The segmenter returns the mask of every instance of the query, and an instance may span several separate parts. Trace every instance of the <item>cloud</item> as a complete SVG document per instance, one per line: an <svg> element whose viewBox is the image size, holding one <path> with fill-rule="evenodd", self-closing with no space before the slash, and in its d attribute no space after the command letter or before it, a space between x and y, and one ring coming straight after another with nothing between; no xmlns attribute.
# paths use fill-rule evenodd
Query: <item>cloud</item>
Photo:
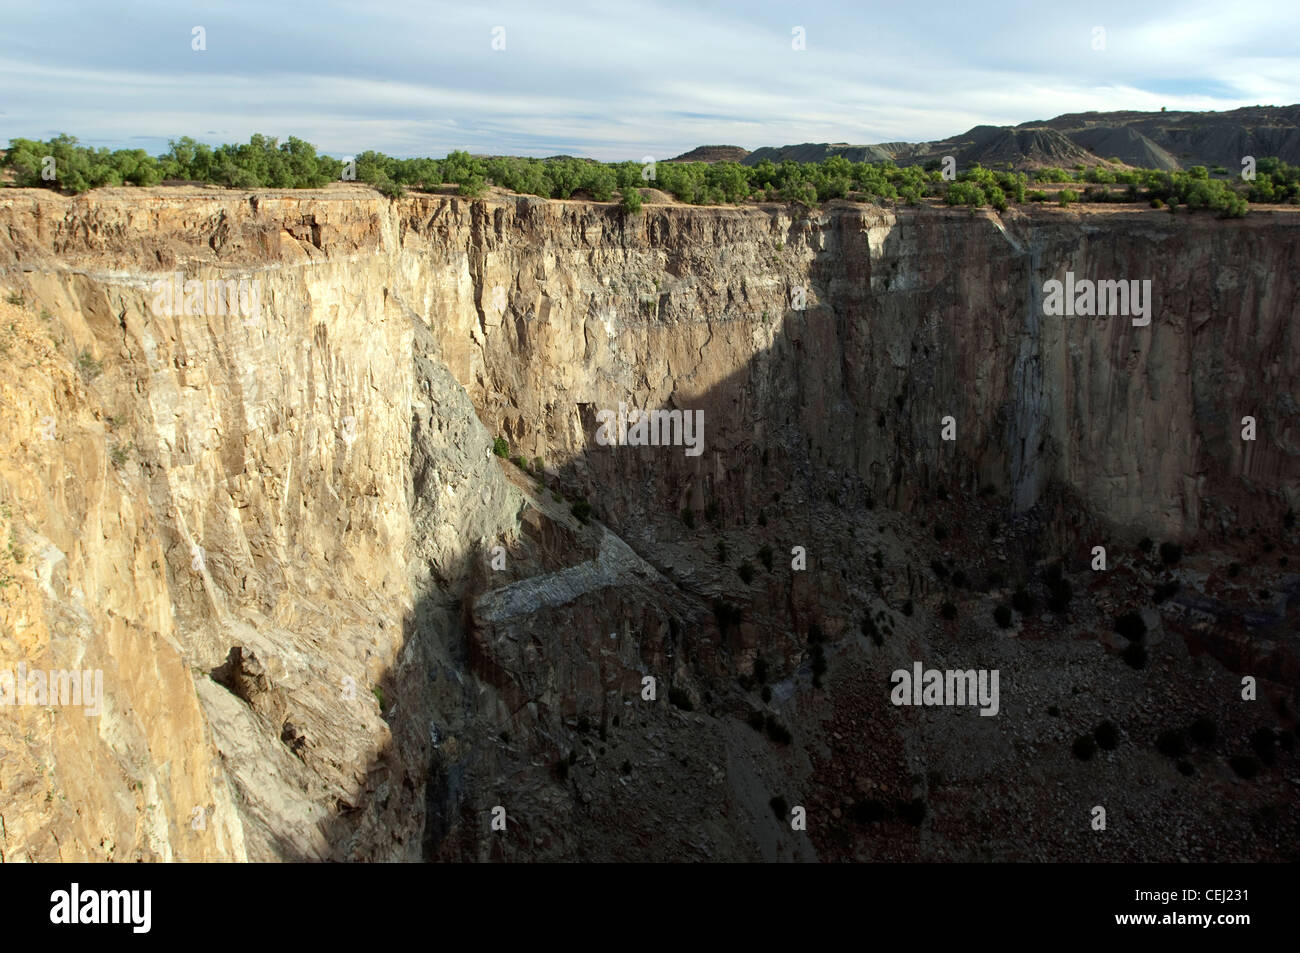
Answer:
<svg viewBox="0 0 1300 953"><path fill-rule="evenodd" d="M6 90L5 136L34 136L61 129L97 145L121 146L182 136L244 140L254 132L300 136L339 156L371 147L397 155L442 154L452 149L539 155L567 152L608 159L671 156L701 143L733 143L750 147L805 141L877 142L944 138L981 123L1010 124L1071 112L1119 109L1219 109L1300 101L1300 59L1293 54L1300 7L1255 5L1249 14L1208 4L1106 2L1053 9L1039 3L927 4L922 17L914 5L746 3L501 3L485 9L449 3L325 2L295 8L246 0L185 6L152 1L123 10L53 2L11 10L0 44L0 82ZM207 50L191 49L191 29L206 29ZM792 50L791 30L804 27L808 48ZM492 49L495 27L504 27L505 50ZM1097 26L1105 31L1105 49L1093 49Z"/></svg>

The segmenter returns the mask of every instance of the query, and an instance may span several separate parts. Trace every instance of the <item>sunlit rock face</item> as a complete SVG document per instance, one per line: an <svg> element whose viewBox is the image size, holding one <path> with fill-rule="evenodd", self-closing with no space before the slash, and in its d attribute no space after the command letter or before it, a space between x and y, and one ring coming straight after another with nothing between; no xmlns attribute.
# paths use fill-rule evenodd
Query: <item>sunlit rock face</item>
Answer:
<svg viewBox="0 0 1300 953"><path fill-rule="evenodd" d="M0 191L0 284L15 300L0 305L0 509L1 667L102 672L103 707L15 704L0 719L0 846L6 860L684 858L1030 856L1010 832L973 847L941 834L925 847L865 834L796 833L773 817L773 796L845 818L928 797L934 825L1013 785L1022 734L1049 748L1058 725L1027 727L1031 706L1013 701L949 734L888 704L888 670L971 644L1012 696L1050 698L1062 664L1098 667L1094 684L1132 691L1103 631L1154 568L1125 562L1140 536L1186 543L1184 590L1150 617L1175 667L1204 649L1220 682L1249 669L1281 687L1295 677L1293 576L1251 581L1277 597L1236 613L1222 567L1261 526L1287 551L1282 513L1300 507L1299 216L1261 211L1234 222L1145 211L979 213L834 204L820 211L649 206L636 217L599 203L423 195L393 201L344 186L321 192L245 194L217 189L105 189L74 199L23 190ZM1082 574L1097 542L1111 550L1114 576L1078 575L1069 622L1029 614L1005 637L989 613L1051 557ZM1149 325L1118 315L1057 315L1044 299L1065 280L1149 282ZM599 421L625 407L698 419L697 441L598 441ZM814 686L809 638L829 645L830 672ZM1049 857L1082 857L1074 839L1042 833ZM1060 828L1055 804L1024 807L1044 832ZM1168 837L1155 828L1136 854L1166 858ZM974 584L957 587L931 563L956 560ZM1072 769L1068 751L1047 770L1054 786ZM961 607L956 623L935 614L943 600ZM862 616L890 633L880 646Z"/></svg>

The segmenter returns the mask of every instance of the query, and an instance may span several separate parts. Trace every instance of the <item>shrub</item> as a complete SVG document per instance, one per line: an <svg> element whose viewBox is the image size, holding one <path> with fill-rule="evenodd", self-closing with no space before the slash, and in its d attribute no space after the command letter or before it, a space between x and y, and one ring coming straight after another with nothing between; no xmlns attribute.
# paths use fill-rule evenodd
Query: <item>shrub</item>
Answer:
<svg viewBox="0 0 1300 953"><path fill-rule="evenodd" d="M1276 737L1272 729L1266 727L1262 727L1255 730L1249 738L1253 749L1261 762L1266 765L1272 765L1275 760L1275 753Z"/></svg>
<svg viewBox="0 0 1300 953"><path fill-rule="evenodd" d="M621 190L620 208L627 214L633 215L642 211L643 204L643 200L639 189L634 187L626 187Z"/></svg>
<svg viewBox="0 0 1300 953"><path fill-rule="evenodd" d="M1165 542L1160 545L1159 551L1162 562L1167 565L1174 565L1178 563L1182 555L1182 549L1180 545L1170 542Z"/></svg>
<svg viewBox="0 0 1300 953"><path fill-rule="evenodd" d="M765 719L765 726L767 734L772 741L784 745L790 744L792 740L792 734L773 715L768 714Z"/></svg>
<svg viewBox="0 0 1300 953"><path fill-rule="evenodd" d="M914 612L914 606L913 601L910 599L904 602L902 609L904 616L911 617Z"/></svg>
<svg viewBox="0 0 1300 953"><path fill-rule="evenodd" d="M569 762L562 758L556 761L553 766L553 772L556 778L561 782L567 781L569 774Z"/></svg>
<svg viewBox="0 0 1300 953"><path fill-rule="evenodd" d="M1064 613L1067 609L1072 596L1072 587L1068 579L1064 577L1062 567L1058 564L1052 564L1045 573L1045 582L1049 593L1047 603L1049 610L1058 614Z"/></svg>
<svg viewBox="0 0 1300 953"><path fill-rule="evenodd" d="M689 507L682 510L682 518L689 529L694 529L695 523L694 512Z"/></svg>
<svg viewBox="0 0 1300 953"><path fill-rule="evenodd" d="M826 662L824 649L821 644L813 644L811 652L813 680L814 687L821 688L821 678L826 672L828 667Z"/></svg>
<svg viewBox="0 0 1300 953"><path fill-rule="evenodd" d="M944 619L949 620L955 619L957 615L957 609L953 603L949 601L945 601L941 606L940 613Z"/></svg>
<svg viewBox="0 0 1300 953"><path fill-rule="evenodd" d="M774 814L779 821L785 821L788 817L790 809L787 800L782 796L778 795L771 798L769 804Z"/></svg>
<svg viewBox="0 0 1300 953"><path fill-rule="evenodd" d="M760 697L764 703L770 703L773 696L771 686L764 684L760 692Z"/></svg>
<svg viewBox="0 0 1300 953"><path fill-rule="evenodd" d="M1023 586L1019 586L1013 593L1012 598L1012 607L1022 615L1027 615L1032 613L1036 607L1036 601Z"/></svg>
<svg viewBox="0 0 1300 953"><path fill-rule="evenodd" d="M742 562L738 569L738 573L743 582L747 585L751 583L755 575L755 571L752 565L747 560Z"/></svg>
<svg viewBox="0 0 1300 953"><path fill-rule="evenodd" d="M729 626L739 625L741 618L741 609L718 598L713 604L715 619L720 629L724 630Z"/></svg>
<svg viewBox="0 0 1300 953"><path fill-rule="evenodd" d="M1119 734L1117 727L1110 720L1105 720L1098 725L1094 731L1094 737L1099 747L1104 750L1114 750L1118 744Z"/></svg>
<svg viewBox="0 0 1300 953"><path fill-rule="evenodd" d="M1177 593L1180 589L1180 583L1176 580L1161 583L1156 586L1153 593L1153 600L1155 604L1160 604Z"/></svg>
<svg viewBox="0 0 1300 953"><path fill-rule="evenodd" d="M1009 628L1012 623L1012 612L1010 608L1003 604L999 604L994 611L994 618L996 623L1000 628L1005 629Z"/></svg>
<svg viewBox="0 0 1300 953"><path fill-rule="evenodd" d="M509 454L509 445L505 438L499 436L494 439L493 446L493 452L497 457L506 458Z"/></svg>
<svg viewBox="0 0 1300 953"><path fill-rule="evenodd" d="M1046 192L1039 190L1032 190L1027 193L1027 197L1030 202L1046 202L1048 197Z"/></svg>
<svg viewBox="0 0 1300 953"><path fill-rule="evenodd" d="M1116 618L1115 625L1115 631L1130 642L1136 642L1143 639L1147 631L1145 623L1139 613L1134 611L1129 611Z"/></svg>
<svg viewBox="0 0 1300 953"><path fill-rule="evenodd" d="M1138 547L1141 552L1145 554L1149 554L1153 548L1154 544L1152 540L1148 537L1144 537L1138 542Z"/></svg>
<svg viewBox="0 0 1300 953"><path fill-rule="evenodd" d="M1074 741L1072 747L1072 752L1076 758L1086 761L1091 760L1096 750L1096 743L1092 737L1088 735L1080 735Z"/></svg>
<svg viewBox="0 0 1300 953"><path fill-rule="evenodd" d="M1259 763L1254 757L1243 755L1238 755L1229 758L1229 763L1235 773L1240 777L1248 780L1252 779L1258 775L1260 767Z"/></svg>
<svg viewBox="0 0 1300 953"><path fill-rule="evenodd" d="M1157 751L1171 758L1182 758L1188 754L1188 749L1186 737L1183 731L1178 729L1170 729L1161 733L1156 740Z"/></svg>
<svg viewBox="0 0 1300 953"><path fill-rule="evenodd" d="M693 705L688 694L682 689L673 686L669 691L669 702L679 709L688 712L693 710Z"/></svg>
<svg viewBox="0 0 1300 953"><path fill-rule="evenodd" d="M527 470L527 465L523 457L519 455L516 455L511 458L511 462L517 467L522 470Z"/></svg>
<svg viewBox="0 0 1300 953"><path fill-rule="evenodd" d="M1148 659L1148 654L1145 646L1138 642L1133 642L1128 645L1122 653L1123 660L1134 669L1142 669L1146 666Z"/></svg>
<svg viewBox="0 0 1300 953"><path fill-rule="evenodd" d="M572 504L571 509L572 514L584 525L588 523L592 513L592 508L589 502L585 499L579 499Z"/></svg>
<svg viewBox="0 0 1300 953"><path fill-rule="evenodd" d="M1069 188L1060 190L1058 197L1058 201L1061 207L1067 207L1073 203L1079 201L1079 193Z"/></svg>
<svg viewBox="0 0 1300 953"><path fill-rule="evenodd" d="M945 196L946 203L951 206L960 205L967 205L971 207L979 207L988 203L988 199L984 191L978 185L971 181L956 181L949 183Z"/></svg>
<svg viewBox="0 0 1300 953"><path fill-rule="evenodd" d="M720 539L717 542L717 547L718 561L723 564L725 564L728 557L728 548L724 540Z"/></svg>
<svg viewBox="0 0 1300 953"><path fill-rule="evenodd" d="M762 732L765 726L765 719L762 712L756 710L750 712L748 716L747 721L750 727L757 731Z"/></svg>
<svg viewBox="0 0 1300 953"><path fill-rule="evenodd" d="M88 382L93 380L103 372L102 363L94 358L90 350L86 349L79 354L77 360L77 364L78 370L84 380Z"/></svg>
<svg viewBox="0 0 1300 953"><path fill-rule="evenodd" d="M459 182L458 193L461 197L470 198L476 198L480 197L484 194L486 187L486 183L482 176L476 175L468 175L463 182Z"/></svg>
<svg viewBox="0 0 1300 953"><path fill-rule="evenodd" d="M1217 729L1214 721L1204 715L1196 719L1190 726L1188 733L1192 741L1201 748L1210 748L1214 743L1217 736Z"/></svg>
<svg viewBox="0 0 1300 953"><path fill-rule="evenodd" d="M850 814L853 820L859 824L877 823L885 819L889 813L887 807L880 801L873 799L866 800L858 799L850 809Z"/></svg>
<svg viewBox="0 0 1300 953"><path fill-rule="evenodd" d="M624 759L620 767L620 773L625 776L632 774L632 766L629 760Z"/></svg>
<svg viewBox="0 0 1300 953"><path fill-rule="evenodd" d="M901 818L913 826L919 827L923 821L927 813L925 801L920 798L915 798L910 801L900 804L898 808L898 813Z"/></svg>
<svg viewBox="0 0 1300 953"><path fill-rule="evenodd" d="M759 558L766 570L770 572L773 567L773 551L770 545L764 544L760 549L758 553Z"/></svg>
<svg viewBox="0 0 1300 953"><path fill-rule="evenodd" d="M935 575L940 579L946 579L949 574L948 569L938 560L936 559L931 562L931 568Z"/></svg>

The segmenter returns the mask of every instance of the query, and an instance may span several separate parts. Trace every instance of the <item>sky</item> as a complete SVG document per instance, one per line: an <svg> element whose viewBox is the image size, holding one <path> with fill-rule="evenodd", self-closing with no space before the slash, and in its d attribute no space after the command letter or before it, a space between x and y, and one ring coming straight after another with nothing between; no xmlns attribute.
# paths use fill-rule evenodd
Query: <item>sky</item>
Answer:
<svg viewBox="0 0 1300 953"><path fill-rule="evenodd" d="M1014 124L1088 110L1215 110L1300 103L1300 7L1299 3L1093 2L907 3L843 2L687 2L530 0L524 3L358 2L129 2L117 4L44 2L8 5L0 41L0 140L70 134L91 145L165 152L168 140L186 135L211 143L246 141L252 133L303 138L337 157L372 149L399 156L441 156L450 151L538 156L573 154L607 160L669 158L703 143L755 147L810 142L872 143L942 139L981 124Z"/></svg>

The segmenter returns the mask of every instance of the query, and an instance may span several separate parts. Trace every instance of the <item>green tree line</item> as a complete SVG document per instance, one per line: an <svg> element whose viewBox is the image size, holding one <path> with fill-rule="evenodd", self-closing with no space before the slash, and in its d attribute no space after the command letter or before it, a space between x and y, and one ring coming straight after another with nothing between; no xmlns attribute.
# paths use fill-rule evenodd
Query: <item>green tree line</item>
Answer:
<svg viewBox="0 0 1300 953"><path fill-rule="evenodd" d="M77 194L100 186L147 186L166 181L191 181L244 189L275 188L318 188L342 178L355 179L391 196L454 185L461 196L476 197L491 184L518 193L560 199L578 196L604 202L618 199L629 213L641 208L640 187L652 186L690 204L734 204L751 200L793 202L813 207L834 199L915 204L927 196L955 205L1005 210L1010 204L1046 200L1047 192L1027 189L1032 184L1082 185L1083 191L1063 187L1058 193L1059 202L1145 202L1153 205L1211 210L1226 216L1241 216L1251 202L1300 204L1300 168L1273 158L1261 158L1253 182L1200 166L1177 172L1104 166L1042 169L1027 173L970 166L946 182L936 161L920 166L857 162L834 156L819 162L762 161L751 167L732 162L607 163L571 158L476 157L457 150L442 158L398 158L367 150L348 163L318 153L313 145L293 136L284 141L255 134L248 143L210 146L188 137L170 141L168 151L155 157L142 150L97 149L81 145L74 137L61 135L46 141L12 139L2 162L17 187L44 187Z"/></svg>
<svg viewBox="0 0 1300 953"><path fill-rule="evenodd" d="M2 165L14 172L14 187L44 187L77 194L101 186L141 185L147 186L168 180L187 180L239 188L318 188L340 177L344 164L339 160L317 154L314 145L290 136L285 142L255 134L247 144L225 144L215 148L186 137L169 142L169 151L160 156L151 156L143 150L112 150L82 146L75 137L60 135L45 142L21 138L11 139Z"/></svg>

